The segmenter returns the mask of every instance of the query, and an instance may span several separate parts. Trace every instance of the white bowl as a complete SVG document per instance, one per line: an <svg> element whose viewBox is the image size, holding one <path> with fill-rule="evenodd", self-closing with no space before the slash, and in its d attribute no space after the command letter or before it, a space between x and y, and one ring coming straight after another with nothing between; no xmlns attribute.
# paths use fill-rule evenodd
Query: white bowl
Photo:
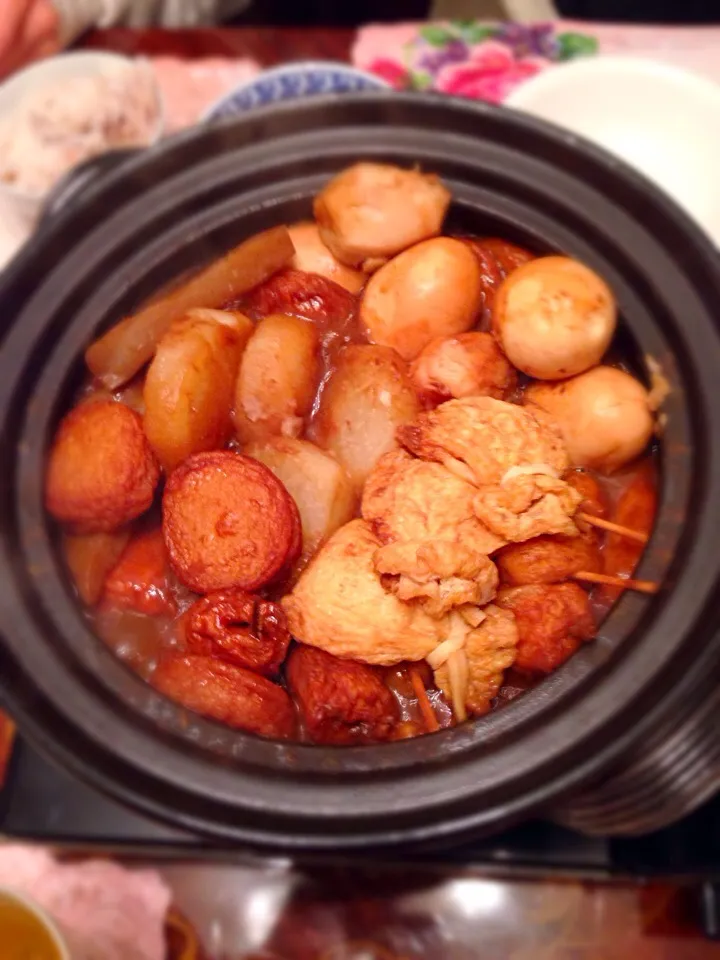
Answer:
<svg viewBox="0 0 720 960"><path fill-rule="evenodd" d="M647 59L624 57L600 57L574 62L547 70L519 87L505 101L507 105L543 118L597 143L634 166L666 191L720 244L720 85L680 69Z"/></svg>
<svg viewBox="0 0 720 960"><path fill-rule="evenodd" d="M136 61L118 54L102 52L82 51L62 54L36 63L15 74L11 78L0 85L0 121L9 117L26 96L35 91L50 88L55 83L81 77L96 76L112 68L128 66ZM37 220L46 194L31 193L10 185L0 182L0 217L5 217L13 223L32 228ZM147 146L153 145L161 136L164 126L162 99L159 87L155 84L155 98L157 105L157 123Z"/></svg>
<svg viewBox="0 0 720 960"><path fill-rule="evenodd" d="M9 901L36 920L39 926L45 931L55 947L59 960L72 960L68 946L54 922L46 912L32 899L10 888L0 886L0 898ZM4 932L0 926L0 956L3 956L2 947Z"/></svg>

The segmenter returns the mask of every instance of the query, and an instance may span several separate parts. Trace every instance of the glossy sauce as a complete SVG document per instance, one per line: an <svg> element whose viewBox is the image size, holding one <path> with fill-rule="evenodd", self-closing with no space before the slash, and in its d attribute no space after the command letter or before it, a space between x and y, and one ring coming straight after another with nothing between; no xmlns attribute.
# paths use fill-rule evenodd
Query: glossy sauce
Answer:
<svg viewBox="0 0 720 960"><path fill-rule="evenodd" d="M97 608L87 612L93 628L115 653L145 679L150 677L163 651L169 649L184 649L182 615L197 597L186 589L169 573L169 587L178 608L177 616L150 617L137 612L116 609L101 600ZM322 281L294 312L318 330L321 373L314 402L305 423L304 437L314 440L313 425L323 388L334 370L339 352L347 345L369 342L358 322L359 295L355 297L343 290L340 297L334 284ZM384 680L398 702L400 717L396 738L414 736L426 730L406 665L383 669ZM656 473L652 455L648 455L611 477L596 476L608 505L608 518L613 519L622 496L641 476L654 490ZM285 301L273 297L261 303L251 294L250 298L230 303L224 307L243 311L256 320L270 312L292 312ZM613 547L611 563L606 572L630 575L643 550L628 540ZM540 681L510 670L492 708L499 708ZM432 684L432 673L427 670L428 696L441 728L453 725L452 711L442 695ZM137 377L111 396L142 413L142 377ZM606 588L594 588L590 593L593 615L599 625L618 594ZM528 256L517 248L511 248L507 264L498 256L499 270L486 270L488 283L497 284L516 260L520 262ZM300 570L296 569L287 581L258 592L275 601L289 591ZM108 393L88 381L77 399L107 398ZM478 325L486 328L492 293L489 288ZM522 376L517 392L507 399L519 402L528 379ZM654 503L644 521L652 527ZM159 508L151 522L160 525ZM237 442L230 440L229 447L238 448ZM605 537L601 537L601 551L605 549Z"/></svg>

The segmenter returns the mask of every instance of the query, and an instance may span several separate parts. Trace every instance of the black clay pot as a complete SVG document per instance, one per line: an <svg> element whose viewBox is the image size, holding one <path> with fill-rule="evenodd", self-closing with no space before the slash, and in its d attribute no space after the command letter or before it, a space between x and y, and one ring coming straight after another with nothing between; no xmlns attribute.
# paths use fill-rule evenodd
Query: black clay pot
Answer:
<svg viewBox="0 0 720 960"><path fill-rule="evenodd" d="M135 807L183 827L266 848L332 850L458 841L531 814L552 813L585 829L619 833L645 831L689 811L720 784L720 741L715 732L720 684L717 595L720 560L720 342L714 320L720 301L719 263L708 241L666 197L620 163L565 133L502 109L414 95L376 94L315 101L262 111L228 125L196 130L128 162L89 186L77 202L50 220L0 285L3 338L0 375L2 549L0 553L0 681L3 699L27 737L88 781ZM42 503L43 471L49 439L81 376L83 346L162 285L258 230L309 215L311 197L329 175L361 157L416 165L441 174L454 193L450 230L498 234L543 252L564 251L587 262L611 283L621 306L624 346L641 364L648 353L660 361L672 388L660 453L662 485L658 520L639 575L666 583L657 597L626 595L613 609L596 640L535 689L488 718L428 737L380 746L334 749L266 742L188 715L149 688L93 636L73 595Z"/></svg>

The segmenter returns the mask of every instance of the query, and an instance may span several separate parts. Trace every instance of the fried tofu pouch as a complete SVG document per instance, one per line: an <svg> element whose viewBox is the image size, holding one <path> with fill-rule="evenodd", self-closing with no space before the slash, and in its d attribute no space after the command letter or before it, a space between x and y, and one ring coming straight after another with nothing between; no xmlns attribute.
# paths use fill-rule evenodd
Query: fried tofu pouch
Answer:
<svg viewBox="0 0 720 960"><path fill-rule="evenodd" d="M512 613L491 604L484 608L485 620L477 627L467 632L462 648L435 667L435 681L446 697L453 704L456 717L462 719L464 714L481 715L490 711L492 699L496 696L502 684L504 673L515 661L519 638L518 628ZM464 702L462 706L457 701L460 696Z"/></svg>
<svg viewBox="0 0 720 960"><path fill-rule="evenodd" d="M282 602L292 635L303 643L323 649L336 656L372 664L387 665L423 659L445 637L442 621L435 620L418 606L404 603L385 589L375 568L374 557L380 543L366 522L356 519L342 527L325 543L301 576L293 591Z"/></svg>
<svg viewBox="0 0 720 960"><path fill-rule="evenodd" d="M470 482L479 485L499 484L510 468L544 464L560 477L569 468L569 459L559 432L548 418L541 421L525 408L489 397L469 397L443 403L434 410L421 415L413 425L399 427L397 434L400 443L414 455L424 460L440 462Z"/></svg>

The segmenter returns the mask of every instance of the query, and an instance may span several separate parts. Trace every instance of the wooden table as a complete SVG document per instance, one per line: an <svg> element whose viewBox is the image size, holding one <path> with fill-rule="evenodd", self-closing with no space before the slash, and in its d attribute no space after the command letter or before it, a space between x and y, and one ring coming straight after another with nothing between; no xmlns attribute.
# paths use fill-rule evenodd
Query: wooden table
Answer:
<svg viewBox="0 0 720 960"><path fill-rule="evenodd" d="M144 30L114 29L90 32L81 42L80 46L136 55L159 56L164 55L192 59L205 57L252 58L265 66L300 59L324 59L348 61L355 30L348 28L333 28L315 29L303 28L241 27L243 28L171 30L155 29Z"/></svg>

